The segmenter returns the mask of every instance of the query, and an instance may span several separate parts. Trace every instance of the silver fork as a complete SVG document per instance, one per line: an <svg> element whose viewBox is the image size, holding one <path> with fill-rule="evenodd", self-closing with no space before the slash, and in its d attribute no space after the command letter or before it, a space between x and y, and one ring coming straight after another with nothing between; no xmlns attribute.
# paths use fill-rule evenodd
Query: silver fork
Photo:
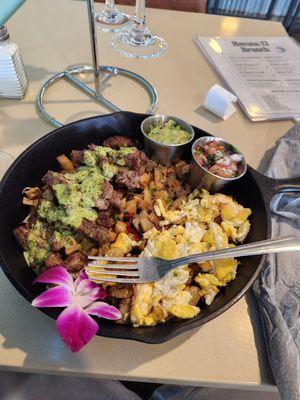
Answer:
<svg viewBox="0 0 300 400"><path fill-rule="evenodd" d="M139 283L154 282L159 280L168 272L179 266L196 262L200 262L227 258L251 256L255 255L277 253L291 251L300 251L300 242L293 236L288 236L274 239L269 239L253 243L242 245L232 248L191 255L171 260L167 260L155 257L98 257L90 256L89 259L92 260L85 269L88 275L93 281L106 282L129 283Z"/></svg>

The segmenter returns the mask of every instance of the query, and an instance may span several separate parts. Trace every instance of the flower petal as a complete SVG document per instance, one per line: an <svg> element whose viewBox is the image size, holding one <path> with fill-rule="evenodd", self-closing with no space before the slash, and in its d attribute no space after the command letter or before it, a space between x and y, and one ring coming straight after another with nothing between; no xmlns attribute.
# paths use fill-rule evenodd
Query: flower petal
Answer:
<svg viewBox="0 0 300 400"><path fill-rule="evenodd" d="M62 339L69 349L73 352L78 352L84 345L88 343L97 332L98 330L98 324L83 310L75 305L72 305L68 307L61 313L56 322L56 327Z"/></svg>
<svg viewBox="0 0 300 400"><path fill-rule="evenodd" d="M103 318L113 320L117 320L121 318L122 316L121 312L115 307L107 304L108 303L97 301L99 302L95 302L86 308L85 311L90 314L93 315Z"/></svg>
<svg viewBox="0 0 300 400"><path fill-rule="evenodd" d="M36 277L32 283L50 283L63 286L69 287L73 287L73 280L71 276L65 268L61 266L56 266L47 270Z"/></svg>
<svg viewBox="0 0 300 400"><path fill-rule="evenodd" d="M89 300L86 301L82 299L83 301L82 307L84 307L89 304L93 301L100 299L104 299L107 295L103 288L89 279L84 279L80 281L75 290L76 297L85 297Z"/></svg>
<svg viewBox="0 0 300 400"><path fill-rule="evenodd" d="M88 275L86 274L85 269L82 269L79 274L74 283L75 288L77 288L77 287L82 280L88 279Z"/></svg>
<svg viewBox="0 0 300 400"><path fill-rule="evenodd" d="M72 293L70 291L67 287L63 286L57 286L47 290L34 299L31 304L36 307L42 308L43 307L65 307L72 303L73 297Z"/></svg>

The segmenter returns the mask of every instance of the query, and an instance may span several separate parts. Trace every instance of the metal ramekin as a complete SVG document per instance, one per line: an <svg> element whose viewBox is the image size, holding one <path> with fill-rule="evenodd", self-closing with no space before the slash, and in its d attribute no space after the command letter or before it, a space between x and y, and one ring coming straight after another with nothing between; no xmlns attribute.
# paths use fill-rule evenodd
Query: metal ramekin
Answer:
<svg viewBox="0 0 300 400"><path fill-rule="evenodd" d="M177 161L185 148L194 138L194 131L191 125L180 119L176 117L165 115L155 115L146 118L141 125L141 130L144 136L145 142L145 151L148 157L164 165L169 165ZM147 133L148 133L151 127L159 125L166 123L170 119L171 119L184 130L190 134L190 139L186 143L176 144L163 144L156 141L148 137Z"/></svg>
<svg viewBox="0 0 300 400"><path fill-rule="evenodd" d="M192 152L191 172L190 179L190 183L193 188L197 187L206 189L211 192L216 192L229 183L237 180L241 178L246 172L247 168L247 164L245 158L241 152L236 149L238 154L242 155L243 159L241 160L242 166L241 172L237 177L231 178L224 178L212 173L205 168L199 164L194 156L194 150L197 145L202 145L211 141L217 140L226 148L232 145L220 138L209 136L205 136L198 139L194 142L191 150Z"/></svg>

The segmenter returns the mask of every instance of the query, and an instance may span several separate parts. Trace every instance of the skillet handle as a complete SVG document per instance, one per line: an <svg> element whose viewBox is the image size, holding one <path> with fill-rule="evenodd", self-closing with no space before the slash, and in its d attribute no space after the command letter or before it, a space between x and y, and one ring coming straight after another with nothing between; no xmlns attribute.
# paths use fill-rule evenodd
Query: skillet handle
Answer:
<svg viewBox="0 0 300 400"><path fill-rule="evenodd" d="M272 179L273 183L273 192L272 197L277 194L281 193L296 192L300 192L300 177L293 177L295 178L277 179Z"/></svg>
<svg viewBox="0 0 300 400"><path fill-rule="evenodd" d="M283 179L274 179L262 174L255 170L256 179L259 183L263 196L267 206L269 206L271 200L276 194L285 193L300 192L300 177L289 178Z"/></svg>

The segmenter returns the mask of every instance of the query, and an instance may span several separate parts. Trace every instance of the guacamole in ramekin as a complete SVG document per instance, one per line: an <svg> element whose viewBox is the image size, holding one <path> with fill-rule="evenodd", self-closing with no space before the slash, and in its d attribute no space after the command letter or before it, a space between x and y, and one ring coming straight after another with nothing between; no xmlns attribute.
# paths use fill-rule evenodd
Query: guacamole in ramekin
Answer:
<svg viewBox="0 0 300 400"><path fill-rule="evenodd" d="M147 132L147 136L151 139L163 144L170 144L174 145L187 143L191 138L190 133L182 129L180 125L176 124L175 120L170 119L164 123L159 125L151 126Z"/></svg>

